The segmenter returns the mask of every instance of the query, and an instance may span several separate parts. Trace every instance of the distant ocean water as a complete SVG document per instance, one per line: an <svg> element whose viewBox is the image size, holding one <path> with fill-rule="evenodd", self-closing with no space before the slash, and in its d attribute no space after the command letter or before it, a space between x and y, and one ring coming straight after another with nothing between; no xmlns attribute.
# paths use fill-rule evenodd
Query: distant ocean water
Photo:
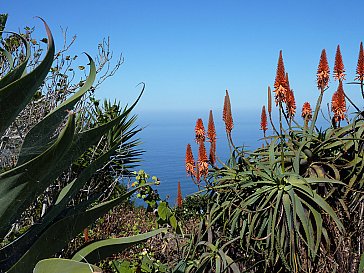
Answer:
<svg viewBox="0 0 364 273"><path fill-rule="evenodd" d="M194 139L194 130L197 119L202 117L206 131L208 123L208 111L202 112L148 112L138 113L138 117L137 124L144 128L139 135L142 142L141 148L145 150L140 165L136 170L142 169L151 176L157 176L161 182L159 186L155 186L159 193L162 199L167 199L171 205L175 204L178 180L181 182L181 188L183 197L191 194L197 191L197 187L193 182L190 177L187 177L185 169L185 160L186 144L191 144L195 160L197 160L198 152L198 147ZM258 140L262 137L262 132L260 129L260 113L253 111L244 112L240 113L235 113L233 117L234 121L234 128L232 134L235 146L245 145L250 150L260 147L263 142ZM221 113L214 112L214 118L217 135L217 156L224 162L229 158L229 148L227 144L226 135ZM208 154L210 148L208 143L206 149Z"/></svg>
<svg viewBox="0 0 364 273"><path fill-rule="evenodd" d="M198 118L202 118L206 131L208 123L209 110L204 109L200 111L188 112L172 112L162 111L140 112L136 123L144 129L138 135L142 143L140 148L146 151L141 158L140 166L135 171L142 169L151 176L157 176L161 182L159 186L154 186L158 191L162 199L167 199L171 205L175 204L176 200L178 180L181 182L181 188L183 197L192 194L198 190L191 178L186 175L185 166L185 156L187 144L191 144L195 161L197 161L198 153L198 147L194 140L195 136L194 129ZM233 112L234 127L232 133L233 142L237 146L245 146L247 150L253 151L265 142L260 139L264 136L260 128L260 119L261 111L244 110L242 111ZM230 151L227 142L224 124L222 120L222 110L213 111L217 137L217 156L223 163L228 160ZM325 129L331 124L320 115L317 121L317 127ZM273 119L276 125L278 120L277 113L273 113ZM267 135L273 134L269 123ZM302 118L297 115L296 120L302 124ZM206 147L207 153L209 153L210 146L207 142ZM143 202L136 200L137 204L143 205Z"/></svg>

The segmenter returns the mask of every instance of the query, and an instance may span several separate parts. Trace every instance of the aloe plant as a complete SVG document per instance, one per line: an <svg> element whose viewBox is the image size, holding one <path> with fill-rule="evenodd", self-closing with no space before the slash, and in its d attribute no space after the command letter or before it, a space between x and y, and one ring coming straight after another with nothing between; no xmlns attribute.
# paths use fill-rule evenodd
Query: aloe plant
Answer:
<svg viewBox="0 0 364 273"><path fill-rule="evenodd" d="M115 112L111 119L95 125L91 128L78 128L77 122L79 118L73 110L76 104L92 86L96 73L95 63L90 56L86 54L90 64L89 75L81 88L66 100L57 106L29 131L24 138L15 166L9 169L2 170L0 174L0 236L1 243L0 256L0 272L31 272L38 261L51 257L64 248L70 240L80 233L84 229L115 206L119 205L135 192L138 188L107 201L97 202L98 195L92 196L88 199L75 203L70 202L99 169L105 166L118 152L125 155L126 148L135 147L137 142L130 142L131 146L127 146L128 140L139 131L134 128L130 130L135 118L128 118L129 113L133 110L142 95L144 88L135 102L121 111ZM20 35L11 33L19 38L25 50L24 58L20 59L14 64L11 54L6 48L2 48L1 54L5 57L8 67L7 73L0 80L0 108L2 112L0 119L0 134L2 135L31 100L42 84L51 67L55 51L53 37L47 24L43 21L48 37L47 41L48 45L47 51L42 61L32 71L27 71L27 66L30 54L28 41ZM85 156L90 149L97 149L97 143L111 132L118 134L110 139L109 145L97 151L91 161L80 169L78 175L60 191L55 201L45 214L18 237L10 240L8 236L26 210L33 204L34 200L50 186L71 166ZM138 237L125 239L117 244L109 242L104 243L101 247L106 247L110 253L110 243L115 251L128 245L138 242L163 231L160 229ZM35 271L41 270L42 264L49 264L43 261ZM57 133L61 126L61 131Z"/></svg>
<svg viewBox="0 0 364 273"><path fill-rule="evenodd" d="M318 99L313 116L309 102L305 103L302 112L303 126L295 119L296 103L288 82L288 75L285 70L281 51L279 56L276 79L274 85L275 99L279 120L279 126L275 127L272 117L272 103L270 87L268 90L268 112L273 134L267 134L268 122L265 105L262 109L261 126L264 136L262 147L252 151L234 145L231 137L232 121L230 105L230 101L225 98L223 118L225 124L231 156L227 161L219 166L210 161L211 167L207 176L205 191L209 194L210 198L206 216L200 224L200 232L198 237L187 245L184 265L189 272L215 270L221 270L221 258L216 254L210 254L212 249L216 251L227 249L225 253L237 264L240 270L266 271L281 272L328 272L335 270L342 272L357 272L364 245L362 231L364 223L364 166L363 153L364 126L363 113L344 92L343 83L345 75L339 45L335 60L334 76L338 83L338 87L332 98L330 120L326 129L317 130L317 122L323 98L328 94L329 70L325 49L322 53L317 74ZM189 145L186 154L186 172L194 177L206 169L202 159L207 158L206 154L199 155L196 165ZM359 83L363 89L364 65L364 53L361 45L357 69ZM346 97L357 111L351 117L346 113ZM204 137L203 128L199 128L199 134Z"/></svg>

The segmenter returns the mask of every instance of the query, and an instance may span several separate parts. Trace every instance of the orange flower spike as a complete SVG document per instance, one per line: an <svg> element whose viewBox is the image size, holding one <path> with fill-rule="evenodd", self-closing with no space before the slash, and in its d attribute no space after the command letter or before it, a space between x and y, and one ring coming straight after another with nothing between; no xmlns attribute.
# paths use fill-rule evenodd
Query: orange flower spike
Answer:
<svg viewBox="0 0 364 273"><path fill-rule="evenodd" d="M275 80L274 87L276 106L280 102L286 102L286 98L287 86L286 77L283 59L282 55L282 51L281 49L279 56Z"/></svg>
<svg viewBox="0 0 364 273"><path fill-rule="evenodd" d="M287 110L288 116L292 118L295 115L296 111L296 104L293 90L290 89L287 93L288 93L288 96L289 100L287 100Z"/></svg>
<svg viewBox="0 0 364 273"><path fill-rule="evenodd" d="M295 115L296 109L296 104L294 94L292 89L290 89L289 81L288 77L288 73L286 73L287 90L286 97L286 103L287 113L288 117L292 117Z"/></svg>
<svg viewBox="0 0 364 273"><path fill-rule="evenodd" d="M205 141L205 131L202 119L200 118L199 118L196 123L195 130L195 139L197 143L199 143Z"/></svg>
<svg viewBox="0 0 364 273"><path fill-rule="evenodd" d="M309 102L305 102L303 105L302 110L302 115L301 115L304 119L311 120L312 118L312 110Z"/></svg>
<svg viewBox="0 0 364 273"><path fill-rule="evenodd" d="M208 173L208 161L205 147L204 142L200 142L202 143L199 143L199 147L198 162L198 169L199 177L206 177Z"/></svg>
<svg viewBox="0 0 364 273"><path fill-rule="evenodd" d="M183 199L182 196L180 181L178 181L177 196L177 201L176 199L177 207L181 208L182 206Z"/></svg>
<svg viewBox="0 0 364 273"><path fill-rule="evenodd" d="M338 122L345 119L346 108L346 104L344 91L343 88L342 83L340 80L339 85L337 91L333 94L331 106L332 106L332 110L334 114L334 118L336 122Z"/></svg>
<svg viewBox="0 0 364 273"><path fill-rule="evenodd" d="M191 146L192 145L188 144L186 150L185 164L186 170L187 175L194 176L196 176L195 167L195 162L194 160L192 151Z"/></svg>
<svg viewBox="0 0 364 273"><path fill-rule="evenodd" d="M230 134L232 130L234 125L232 116L230 100L228 92L228 90L226 90L225 100L224 101L223 116L223 120L225 123L226 132Z"/></svg>
<svg viewBox="0 0 364 273"><path fill-rule="evenodd" d="M267 127L267 118L265 106L263 104L261 116L261 121L260 126L262 131L263 129L264 135L265 133L266 132L268 128Z"/></svg>
<svg viewBox="0 0 364 273"><path fill-rule="evenodd" d="M340 49L340 47L338 44L335 57L335 61L334 70L333 72L335 80L345 80L345 75L347 74L344 74L345 70L344 66Z"/></svg>
<svg viewBox="0 0 364 273"><path fill-rule="evenodd" d="M268 87L268 113L271 114L272 110L272 102L271 93L271 89L269 85Z"/></svg>
<svg viewBox="0 0 364 273"><path fill-rule="evenodd" d="M321 55L319 64L317 72L317 84L318 88L322 90L322 93L327 86L328 86L329 78L329 74L330 72L327 59L326 53L325 49L323 49Z"/></svg>
<svg viewBox="0 0 364 273"><path fill-rule="evenodd" d="M208 126L207 137L211 143L216 141L216 133L214 121L213 116L212 110L211 109L209 115Z"/></svg>
<svg viewBox="0 0 364 273"><path fill-rule="evenodd" d="M211 143L210 148L209 160L212 166L213 164L214 166L216 159L216 133L212 110L210 110L209 117L208 126L207 137Z"/></svg>
<svg viewBox="0 0 364 273"><path fill-rule="evenodd" d="M360 48L359 53L357 66L356 70L357 78L356 76L355 80L364 81L364 57L363 44L361 41L360 46Z"/></svg>

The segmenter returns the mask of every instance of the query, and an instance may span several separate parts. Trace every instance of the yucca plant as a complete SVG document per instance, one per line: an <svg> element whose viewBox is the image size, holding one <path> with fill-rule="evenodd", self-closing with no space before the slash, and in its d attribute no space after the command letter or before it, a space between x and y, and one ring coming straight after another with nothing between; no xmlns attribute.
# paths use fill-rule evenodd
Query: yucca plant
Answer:
<svg viewBox="0 0 364 273"><path fill-rule="evenodd" d="M234 145L231 135L233 125L230 100L227 91L225 97L223 118L230 148L232 152L230 159L219 167L210 161L212 167L206 177L206 185L205 190L211 197L204 230L199 240L213 244L217 242L224 244L225 254L232 258L242 271L253 270L280 272L328 272L336 270L340 272L357 272L360 256L363 251L364 198L363 191L364 156L363 149L364 144L363 113L345 93L343 87L345 72L339 46L338 46L335 60L334 77L338 82L338 87L331 100L332 115L327 129L317 129L317 122L323 98L327 93L330 73L325 49L322 52L317 73L318 98L313 114L310 105L307 101L302 108L303 125L295 119L296 103L284 65L282 51L279 55L277 70L274 86L274 97L279 119L276 125L272 118L272 93L268 87L268 115L263 105L260 125L264 135L262 147L252 152ZM189 144L186 155L186 170L189 175L196 176L196 171L201 167L199 162L195 165ZM357 70L357 83L363 90L364 57L361 45ZM215 266L201 266L203 260L192 254L199 267L200 272L207 272ZM346 111L346 99L357 111L349 121ZM268 116L273 134L268 136ZM199 138L203 138L205 133L201 133ZM347 125L341 126L346 121Z"/></svg>
<svg viewBox="0 0 364 273"><path fill-rule="evenodd" d="M129 144L133 147L136 143L127 141L139 130L127 130L136 118L129 119L128 115L138 102L143 91L134 103L122 111L118 111L108 120L91 128L77 130L78 115L72 111L75 105L92 86L96 73L95 63L90 56L86 54L90 63L90 72L82 87L66 100L57 106L30 130L24 138L15 166L1 171L0 176L0 239L1 243L0 256L0 272L32 272L34 267L40 260L51 257L64 248L68 242L88 226L111 209L125 201L138 188L104 202L97 202L99 195L95 194L79 202L71 202L78 192L93 176L97 171L110 163L117 151L126 152ZM6 66L1 69L7 73L0 79L0 108L2 113L0 117L0 135L4 134L7 129L31 100L42 84L51 67L55 53L53 37L46 23L44 22L48 37L47 41L48 49L42 61L31 72L26 69L30 54L30 47L28 42L22 35L11 33L20 41L18 47L24 47L24 53L14 61L11 51L5 46L1 49L2 65ZM80 169L78 175L62 188L54 202L40 218L17 238L11 240L10 235L25 211L31 207L34 201L66 171L76 162L85 157L90 149L96 150L91 162ZM75 260L86 260L93 262L105 258L113 252L121 250L127 246L144 240L164 230L160 229L132 238L117 239L110 241L102 241L95 245L91 244L78 255L73 256ZM120 134L109 139L108 145L104 145L102 150L97 149L97 144L111 132Z"/></svg>

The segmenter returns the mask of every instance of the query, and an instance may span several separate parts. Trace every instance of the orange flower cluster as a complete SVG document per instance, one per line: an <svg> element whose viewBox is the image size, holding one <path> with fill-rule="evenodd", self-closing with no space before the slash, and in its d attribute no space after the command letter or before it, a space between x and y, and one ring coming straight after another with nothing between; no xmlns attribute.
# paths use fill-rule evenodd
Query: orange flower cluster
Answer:
<svg viewBox="0 0 364 273"><path fill-rule="evenodd" d="M296 104L294 94L292 89L291 89L289 84L288 73L286 73L286 81L287 85L286 98L286 102L287 116L291 118L295 115L296 109Z"/></svg>
<svg viewBox="0 0 364 273"><path fill-rule="evenodd" d="M340 49L340 47L338 44L335 57L335 62L334 66L333 75L336 81L337 80L345 80L345 75L347 75L343 73L345 72L344 66Z"/></svg>
<svg viewBox="0 0 364 273"><path fill-rule="evenodd" d="M200 118L199 118L196 123L195 130L195 139L197 143L204 142L205 140L205 131L202 119Z"/></svg>
<svg viewBox="0 0 364 273"><path fill-rule="evenodd" d="M321 92L325 91L323 90L328 86L329 78L329 74L330 72L327 59L326 53L325 49L323 49L321 55L319 64L317 72L317 85L320 90L321 88Z"/></svg>
<svg viewBox="0 0 364 273"><path fill-rule="evenodd" d="M356 76L355 80L358 80L362 82L364 81L364 57L363 44L361 41L359 53L357 66L356 70L357 78Z"/></svg>
<svg viewBox="0 0 364 273"><path fill-rule="evenodd" d="M307 121L312 119L312 110L309 102L305 102L303 105L302 110L302 116L306 121L307 119Z"/></svg>
<svg viewBox="0 0 364 273"><path fill-rule="evenodd" d="M214 165L216 160L216 133L214 121L213 117L212 110L210 110L209 117L208 125L207 138L208 138L210 143L211 143L210 149L210 153L209 158L211 165Z"/></svg>
<svg viewBox="0 0 364 273"><path fill-rule="evenodd" d="M192 145L188 144L186 150L185 165L187 174L191 176L196 176L195 166L195 162L194 160L192 151L191 146Z"/></svg>
<svg viewBox="0 0 364 273"><path fill-rule="evenodd" d="M345 119L346 108L346 104L344 91L343 88L342 83L340 80L339 85L337 90L333 95L331 105L332 110L334 114L334 119L337 123L338 122Z"/></svg>
<svg viewBox="0 0 364 273"><path fill-rule="evenodd" d="M223 114L223 120L225 124L226 131L229 135L230 134L232 130L234 125L233 122L231 108L230 100L228 92L228 90L226 90L226 93L224 101Z"/></svg>
<svg viewBox="0 0 364 273"><path fill-rule="evenodd" d="M274 89L275 95L275 100L277 106L279 102L286 102L287 84L286 80L286 76L283 59L282 55L282 51L281 49L279 56L277 68L275 81L274 85L275 91Z"/></svg>
<svg viewBox="0 0 364 273"><path fill-rule="evenodd" d="M205 140L205 131L202 119L198 118L196 123L195 130L195 139L199 146L198 160L196 165L193 156L192 149L190 144L187 145L185 163L186 170L187 174L193 177L196 177L198 187L201 177L205 177L208 173L208 161L204 142ZM214 133L214 129L210 123L209 126L208 138L216 140L216 134Z"/></svg>
<svg viewBox="0 0 364 273"><path fill-rule="evenodd" d="M261 131L262 129L265 135L265 131L266 132L268 128L267 127L267 118L265 106L263 104L261 116L261 121L260 125L261 127Z"/></svg>
<svg viewBox="0 0 364 273"><path fill-rule="evenodd" d="M177 196L177 201L176 199L177 207L181 208L182 206L183 199L182 196L180 181L178 181Z"/></svg>
<svg viewBox="0 0 364 273"><path fill-rule="evenodd" d="M208 173L208 161L205 147L204 142L200 142L202 143L199 143L198 163L198 170L196 178L197 178L197 181L200 181L200 178L203 176L205 179Z"/></svg>

